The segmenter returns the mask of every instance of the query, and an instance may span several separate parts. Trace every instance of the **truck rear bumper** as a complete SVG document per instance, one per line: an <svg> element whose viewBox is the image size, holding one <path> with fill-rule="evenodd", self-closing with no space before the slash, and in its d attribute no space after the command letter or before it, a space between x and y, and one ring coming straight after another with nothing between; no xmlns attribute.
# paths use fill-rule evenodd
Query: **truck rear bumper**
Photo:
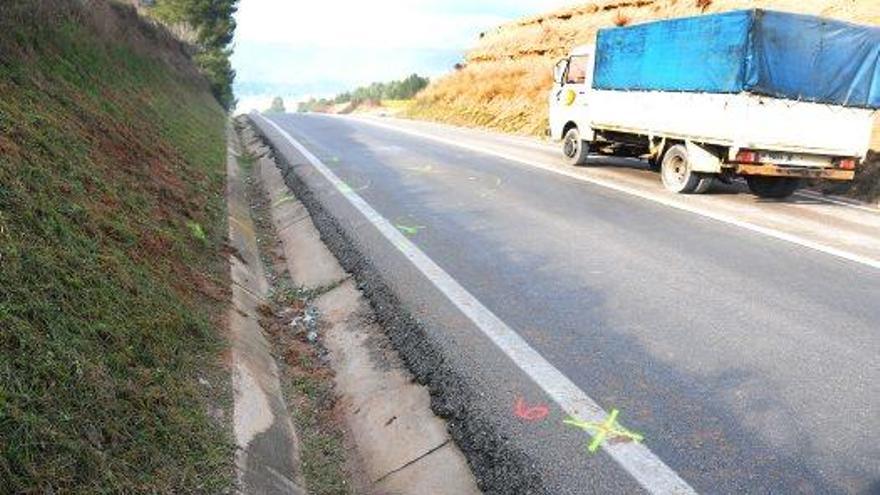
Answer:
<svg viewBox="0 0 880 495"><path fill-rule="evenodd" d="M770 164L736 164L734 170L737 174L744 175L755 175L798 178L826 179L833 180L852 180L854 176L854 171L832 168L787 167Z"/></svg>

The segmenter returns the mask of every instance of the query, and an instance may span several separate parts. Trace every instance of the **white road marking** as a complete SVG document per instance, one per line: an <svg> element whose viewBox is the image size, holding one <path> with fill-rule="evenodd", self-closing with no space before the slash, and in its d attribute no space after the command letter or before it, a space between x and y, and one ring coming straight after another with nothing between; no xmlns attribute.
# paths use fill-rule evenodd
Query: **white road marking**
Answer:
<svg viewBox="0 0 880 495"><path fill-rule="evenodd" d="M880 207L867 204L861 204L851 200L831 197L809 190L802 190L795 193L796 195L824 202L856 209L876 214L880 213Z"/></svg>
<svg viewBox="0 0 880 495"><path fill-rule="evenodd" d="M300 153L393 245L504 353L557 403L564 412L581 420L601 422L608 418L608 413L535 350L512 329L487 308L355 192L313 154L274 122L257 114L251 114L271 126ZM645 446L639 443L612 443L604 442L601 447L648 492L659 494L696 494L695 490Z"/></svg>
<svg viewBox="0 0 880 495"><path fill-rule="evenodd" d="M571 170L535 161L523 159L508 153L497 151L426 133L365 119L354 119L368 124L386 129L500 158L590 183L635 196L667 206L732 225L827 254L880 270L880 260L816 242L797 235L788 233L735 218L729 215L713 212L687 204L670 196L640 190L605 179L582 175Z"/></svg>

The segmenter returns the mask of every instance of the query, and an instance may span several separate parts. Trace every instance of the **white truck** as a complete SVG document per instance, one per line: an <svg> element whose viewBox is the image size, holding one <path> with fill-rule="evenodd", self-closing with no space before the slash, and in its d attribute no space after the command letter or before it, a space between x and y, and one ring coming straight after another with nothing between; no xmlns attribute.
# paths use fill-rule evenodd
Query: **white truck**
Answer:
<svg viewBox="0 0 880 495"><path fill-rule="evenodd" d="M564 160L573 165L584 164L590 152L647 158L652 167L659 170L664 187L676 193L702 193L708 189L713 180L729 181L736 176L743 176L754 195L779 199L793 193L804 179L850 180L868 151L875 114L880 105L880 29L807 16L760 10L746 10L600 30L596 45L579 46L555 65L553 90L549 94L550 136L561 141Z"/></svg>

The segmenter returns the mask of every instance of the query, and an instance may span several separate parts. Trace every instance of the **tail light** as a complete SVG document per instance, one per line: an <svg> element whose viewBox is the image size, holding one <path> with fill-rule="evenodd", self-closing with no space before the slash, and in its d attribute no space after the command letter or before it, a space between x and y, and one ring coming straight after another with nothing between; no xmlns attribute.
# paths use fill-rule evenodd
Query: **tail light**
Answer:
<svg viewBox="0 0 880 495"><path fill-rule="evenodd" d="M758 156L757 152L748 150L740 150L736 156L736 161L742 163L756 163L758 160Z"/></svg>
<svg viewBox="0 0 880 495"><path fill-rule="evenodd" d="M849 159L843 159L838 162L838 167L845 170L854 170L856 166L856 160L851 158L847 158Z"/></svg>

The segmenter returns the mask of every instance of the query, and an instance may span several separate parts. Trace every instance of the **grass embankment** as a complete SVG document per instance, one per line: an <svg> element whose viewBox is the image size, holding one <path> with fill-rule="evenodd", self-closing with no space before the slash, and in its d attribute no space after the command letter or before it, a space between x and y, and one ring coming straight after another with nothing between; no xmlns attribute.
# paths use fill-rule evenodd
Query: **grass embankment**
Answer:
<svg viewBox="0 0 880 495"><path fill-rule="evenodd" d="M96 1L92 2L5 0L0 8L0 493L223 493L231 490L233 449L228 421L231 398L228 372L221 361L225 346L220 330L228 298L227 265L222 250L226 239L224 114L177 44L156 27L140 22L131 9Z"/></svg>
<svg viewBox="0 0 880 495"><path fill-rule="evenodd" d="M880 9L875 1L829 0L614 0L595 2L526 18L506 24L482 34L476 46L466 54L463 67L434 81L418 95L415 102L405 113L411 117L445 122L460 125L486 127L519 134L543 135L547 126L547 94L552 84L552 66L574 46L594 42L597 29L658 19L757 7L813 14L865 24L880 25ZM880 197L880 186L861 179L853 192L864 197ZM867 178L880 167L876 160L866 166L862 176ZM880 128L876 128L873 148L880 150Z"/></svg>

